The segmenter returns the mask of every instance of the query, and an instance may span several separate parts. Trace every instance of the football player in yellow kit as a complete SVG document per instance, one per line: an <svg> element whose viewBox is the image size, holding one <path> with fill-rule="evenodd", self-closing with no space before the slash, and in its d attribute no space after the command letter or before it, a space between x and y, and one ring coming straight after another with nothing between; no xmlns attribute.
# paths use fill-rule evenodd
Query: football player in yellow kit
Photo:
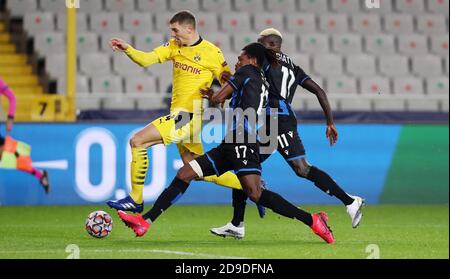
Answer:
<svg viewBox="0 0 450 279"><path fill-rule="evenodd" d="M128 211L139 213L143 211L143 190L144 182L149 165L148 161L147 148L157 144L177 144L180 155L185 164L191 161L204 153L200 137L202 125L202 98L201 89L209 88L216 77L223 84L225 77L230 77L230 69L225 60L222 51L217 47L200 36L196 30L196 18L188 11L182 11L175 14L169 24L172 40L150 52L143 52L135 49L123 40L116 38L111 39L110 46L114 51L124 52L129 58L142 67L147 67L157 63L163 63L169 61L173 62L173 75L172 98L169 115L158 118L131 137L130 143L132 151L131 178L132 189L129 196L119 200L113 200L106 202L109 206L118 210ZM204 180L235 189L242 189L240 183L235 174L228 172L218 177L213 175L202 179ZM185 191L181 191L179 196Z"/></svg>

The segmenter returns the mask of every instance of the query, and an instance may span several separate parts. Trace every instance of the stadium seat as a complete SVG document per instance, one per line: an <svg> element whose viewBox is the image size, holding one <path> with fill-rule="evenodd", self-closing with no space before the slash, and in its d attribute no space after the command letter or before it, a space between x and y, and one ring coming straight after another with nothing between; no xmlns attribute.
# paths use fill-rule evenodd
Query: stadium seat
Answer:
<svg viewBox="0 0 450 279"><path fill-rule="evenodd" d="M355 76L359 77L370 76L375 75L376 71L375 57L370 55L362 54L357 54L355 55L348 55L346 58L347 72L352 75Z"/></svg>
<svg viewBox="0 0 450 279"><path fill-rule="evenodd" d="M295 106L292 106L297 109L307 111L318 111L322 112L323 111L321 106L319 102L318 101L317 97L312 94L305 92L304 95L302 91L302 94L297 93L294 97ZM332 108L334 112L338 107L336 99L334 99L332 95L328 100L331 108Z"/></svg>
<svg viewBox="0 0 450 279"><path fill-rule="evenodd" d="M24 27L28 34L33 35L37 34L41 32L53 32L55 29L55 22L53 14L49 12L34 12L32 13L26 13L24 16Z"/></svg>
<svg viewBox="0 0 450 279"><path fill-rule="evenodd" d="M141 74L144 72L144 68L143 68L132 61L126 54L120 53L116 53L112 56L113 58L113 71L118 74L122 76L132 76L136 75Z"/></svg>
<svg viewBox="0 0 450 279"><path fill-rule="evenodd" d="M11 13L12 17L20 17L26 14L26 13L37 12L38 5L38 1L34 0L15 0L11 1L6 1L6 7Z"/></svg>
<svg viewBox="0 0 450 279"><path fill-rule="evenodd" d="M101 101L101 97L97 95L87 94L81 94L77 92L76 99L76 103L77 109L81 111L92 110L99 110L102 108Z"/></svg>
<svg viewBox="0 0 450 279"><path fill-rule="evenodd" d="M360 35L352 33L347 33L349 34L340 34L332 35L332 41L333 51L339 54L343 54L347 55L352 54L357 54L362 52L362 40Z"/></svg>
<svg viewBox="0 0 450 279"><path fill-rule="evenodd" d="M376 35L366 35L365 37L365 41L366 51L371 54L380 55L388 55L396 53L394 35L388 34L378 34Z"/></svg>
<svg viewBox="0 0 450 279"><path fill-rule="evenodd" d="M448 75L449 73L449 56L447 55L444 59L444 66L445 64L444 69L446 74Z"/></svg>
<svg viewBox="0 0 450 279"><path fill-rule="evenodd" d="M159 92L163 94L161 95L166 95L171 94L171 93L172 79L170 76L167 76L163 77L159 77L158 80L158 84ZM167 91L169 91L170 89L170 92Z"/></svg>
<svg viewBox="0 0 450 279"><path fill-rule="evenodd" d="M245 13L238 12L234 13L222 13L221 16L221 26L222 30L232 34L249 32L251 31L250 22L250 18L249 14Z"/></svg>
<svg viewBox="0 0 450 279"><path fill-rule="evenodd" d="M204 37L206 38L205 39L209 41L221 49L223 53L227 52L230 52L231 50L231 44L230 35L229 35L225 33L213 32Z"/></svg>
<svg viewBox="0 0 450 279"><path fill-rule="evenodd" d="M335 1L331 1L331 11L338 13L354 14L359 12L360 10L360 0L333 0Z"/></svg>
<svg viewBox="0 0 450 279"><path fill-rule="evenodd" d="M92 85L92 92L95 94L106 93L108 94L123 93L122 79L120 76L112 75L103 75L99 74L101 75L96 75L91 77Z"/></svg>
<svg viewBox="0 0 450 279"><path fill-rule="evenodd" d="M200 4L199 0L171 0L170 3L170 8L175 12L183 10L189 10L196 14L196 12L200 10Z"/></svg>
<svg viewBox="0 0 450 279"><path fill-rule="evenodd" d="M401 77L408 76L409 74L409 70L408 57L399 55L383 55L378 57L378 60L379 72L383 75L387 77Z"/></svg>
<svg viewBox="0 0 450 279"><path fill-rule="evenodd" d="M247 0L243 1L234 1L234 7L236 11L241 12L254 13L256 14L264 11L264 4L263 0Z"/></svg>
<svg viewBox="0 0 450 279"><path fill-rule="evenodd" d="M366 0L361 0L361 11L364 13L377 14L381 15L390 14L393 12L393 7L394 1L390 0L380 0L380 6L377 8L368 8L366 5Z"/></svg>
<svg viewBox="0 0 450 279"><path fill-rule="evenodd" d="M93 33L81 32L77 32L77 52L81 54L87 53L98 52L99 50L99 38L97 34Z"/></svg>
<svg viewBox="0 0 450 279"><path fill-rule="evenodd" d="M283 35L282 48L282 52L283 52L289 55L297 53L297 44L298 46L297 40L297 36L296 34L288 33L284 33Z"/></svg>
<svg viewBox="0 0 450 279"><path fill-rule="evenodd" d="M412 67L413 73L421 77L429 77L438 76L442 75L442 61L440 57L439 56L429 55L425 55L423 56L418 56L412 57Z"/></svg>
<svg viewBox="0 0 450 279"><path fill-rule="evenodd" d="M357 92L357 88L356 79L352 77L346 76L341 76L337 75L339 76L333 76L328 78L326 83L327 85L327 93L330 94L356 94Z"/></svg>
<svg viewBox="0 0 450 279"><path fill-rule="evenodd" d="M330 48L329 45L329 39L327 34L320 33L317 33L313 34L306 34L300 37L300 52L308 54L316 54L325 53L323 54L329 53Z"/></svg>
<svg viewBox="0 0 450 279"><path fill-rule="evenodd" d="M110 55L106 54L96 53L90 53L86 54L80 54L80 68L81 72L85 74L90 76L101 75L105 75L109 74L111 69L110 60Z"/></svg>
<svg viewBox="0 0 450 279"><path fill-rule="evenodd" d="M40 0L40 8L42 11L56 13L56 14L65 12L67 8L66 5L66 1L54 0ZM13 1L9 1L7 2L11 2ZM16 0L12 0L14 1Z"/></svg>
<svg viewBox="0 0 450 279"><path fill-rule="evenodd" d="M220 13L224 12L228 12L232 10L231 1L227 0L213 0L215 1L207 0L201 0L202 2L202 9L208 12L220 12Z"/></svg>
<svg viewBox="0 0 450 279"><path fill-rule="evenodd" d="M447 15L445 16L449 16L449 1L443 0L428 0L427 2L428 6L428 10L433 13Z"/></svg>
<svg viewBox="0 0 450 279"><path fill-rule="evenodd" d="M447 95L448 97L449 91L449 78L448 76L446 77L443 76L439 77L430 77L426 79L426 82L427 94L436 94Z"/></svg>
<svg viewBox="0 0 450 279"><path fill-rule="evenodd" d="M66 72L66 55L64 54L54 54L56 55L51 55L46 57L45 60L45 67L46 71L52 78L57 79L57 78L65 76Z"/></svg>
<svg viewBox="0 0 450 279"><path fill-rule="evenodd" d="M313 57L313 64L312 62L314 72L319 75L325 77L332 76L343 73L342 57L337 55L329 54L318 54Z"/></svg>
<svg viewBox="0 0 450 279"><path fill-rule="evenodd" d="M431 35L435 35L448 34L448 30L447 26L446 17L443 15L431 15L428 14L424 15L418 15L417 18L417 27L418 31L424 34Z"/></svg>
<svg viewBox="0 0 450 279"><path fill-rule="evenodd" d="M95 13L102 12L103 10L103 1L95 0L83 0L81 1L80 2L80 11L86 13Z"/></svg>
<svg viewBox="0 0 450 279"><path fill-rule="evenodd" d="M234 67L236 63L238 60L239 53L231 52L224 52L224 56L226 61L232 70Z"/></svg>
<svg viewBox="0 0 450 279"><path fill-rule="evenodd" d="M401 35L404 34L409 34L413 33L414 29L413 20L413 16L408 14L388 14L384 16L384 31L393 34Z"/></svg>
<svg viewBox="0 0 450 279"><path fill-rule="evenodd" d="M401 13L410 14L421 14L425 12L424 1L422 0L396 0L396 10Z"/></svg>
<svg viewBox="0 0 450 279"><path fill-rule="evenodd" d="M304 12L316 14L323 14L328 12L329 11L328 6L328 1L318 0L299 0L299 7L301 12Z"/></svg>
<svg viewBox="0 0 450 279"><path fill-rule="evenodd" d="M77 32L86 32L88 28L87 27L87 14L82 12L78 12L77 15ZM58 31L66 31L66 13L62 12L64 13L57 13L56 16L56 27Z"/></svg>
<svg viewBox="0 0 450 279"><path fill-rule="evenodd" d="M152 110L163 109L167 106L164 102L164 97L162 96L139 96L141 97L137 97L133 98L136 100L138 110Z"/></svg>
<svg viewBox="0 0 450 279"><path fill-rule="evenodd" d="M130 94L136 94L155 95L155 93L159 93L157 89L155 76L154 77L147 75L142 75L136 74L138 75L130 76L125 78L125 93Z"/></svg>
<svg viewBox="0 0 450 279"><path fill-rule="evenodd" d="M133 0L109 0L105 1L105 6L106 10L112 12L116 12L127 13L135 11L135 1Z"/></svg>
<svg viewBox="0 0 450 279"><path fill-rule="evenodd" d="M233 37L234 46L233 48L235 52L240 53L243 47L244 47L250 43L255 42L257 39L258 35L255 33L236 33L238 34L234 34Z"/></svg>
<svg viewBox="0 0 450 279"><path fill-rule="evenodd" d="M260 12L262 13L254 13L254 28L258 33L267 28L275 28L282 31L284 28L283 19L283 15L278 13L264 13ZM240 1L243 2L245 1Z"/></svg>
<svg viewBox="0 0 450 279"><path fill-rule="evenodd" d="M44 33L38 33L34 38L34 46L35 48L41 56L46 56L50 54L57 54L64 53L65 49L65 37L64 33L50 32Z"/></svg>
<svg viewBox="0 0 450 279"><path fill-rule="evenodd" d="M342 111L371 111L372 109L372 100L368 98L363 98L359 95L348 95L348 97L346 98L339 98L338 105L339 103L339 110Z"/></svg>
<svg viewBox="0 0 450 279"><path fill-rule="evenodd" d="M360 79L360 93L365 94L376 95L380 95L386 97L387 97L392 93L391 90L389 78L382 77L378 76L373 76L369 77L364 77Z"/></svg>
<svg viewBox="0 0 450 279"><path fill-rule="evenodd" d="M151 33L145 32L147 33L137 34L134 37L134 47L139 50L149 52L153 50L153 49L162 45L166 42L165 37L160 33Z"/></svg>
<svg viewBox="0 0 450 279"><path fill-rule="evenodd" d="M397 98L399 97L394 98L387 96L388 97L381 95L373 98L373 107L375 111L404 111L406 107L406 103L405 98Z"/></svg>
<svg viewBox="0 0 450 279"><path fill-rule="evenodd" d="M303 69L305 73L309 75L311 73L311 69L310 56L305 54L300 54L296 53L298 54L294 54L291 56L290 57L294 64L297 65Z"/></svg>
<svg viewBox="0 0 450 279"><path fill-rule="evenodd" d="M162 12L167 12L169 8L167 3L170 1L162 0L137 0L137 11L142 12L158 14Z"/></svg>
<svg viewBox="0 0 450 279"><path fill-rule="evenodd" d="M198 32L202 35L205 33L210 33L219 31L218 18L216 13L196 13L195 15L197 22L197 28Z"/></svg>
<svg viewBox="0 0 450 279"><path fill-rule="evenodd" d="M320 15L319 22L320 30L328 34L345 33L347 33L349 29L348 19L347 15L341 14L323 14L325 15Z"/></svg>
<svg viewBox="0 0 450 279"><path fill-rule="evenodd" d="M379 15L373 14L356 14L351 17L352 25L352 30L358 33L363 34L375 34L380 33L381 28L380 17Z"/></svg>
<svg viewBox="0 0 450 279"><path fill-rule="evenodd" d="M119 14L115 12L100 12L98 13L90 13L90 30L94 31L100 34L106 32L120 32L121 29L120 26Z"/></svg>
<svg viewBox="0 0 450 279"><path fill-rule="evenodd" d="M417 34L413 34L411 35L402 35L398 37L398 49L400 53L413 56L417 56L424 55L428 53L428 45L426 36L421 35Z"/></svg>
<svg viewBox="0 0 450 279"><path fill-rule="evenodd" d="M441 35L431 36L431 51L435 54L437 54L444 57L444 56L448 56L449 52L449 36L448 34L446 35Z"/></svg>
<svg viewBox="0 0 450 279"><path fill-rule="evenodd" d="M103 98L102 99L103 103L103 107L104 109L115 110L133 110L136 108L135 103L135 98L122 94L109 94Z"/></svg>
<svg viewBox="0 0 450 279"><path fill-rule="evenodd" d="M169 27L169 22L173 15L172 13L165 12L155 13L155 27L157 32L161 32L167 34L171 33L170 32Z"/></svg>
<svg viewBox="0 0 450 279"><path fill-rule="evenodd" d="M316 25L316 18L314 14L298 13L294 13L292 14L287 14L286 17L287 21L286 30L290 32L294 32L298 34L302 34L315 33L317 28Z"/></svg>
<svg viewBox="0 0 450 279"><path fill-rule="evenodd" d="M173 65L170 60L166 62L161 64L158 63L151 66L147 68L147 71L152 73L152 75L159 77L167 77L171 78L172 76L173 69Z"/></svg>
<svg viewBox="0 0 450 279"><path fill-rule="evenodd" d="M266 5L267 3L267 11L270 12L276 12L285 14L287 13L291 13L297 11L297 1L295 0L281 0L275 1L271 0L267 0Z"/></svg>
<svg viewBox="0 0 450 279"><path fill-rule="evenodd" d="M101 51L108 53L112 53L112 51L109 45L110 40L113 38L119 38L131 44L132 42L132 38L130 33L122 32L118 31L120 32L103 32L100 36L100 47Z"/></svg>
<svg viewBox="0 0 450 279"><path fill-rule="evenodd" d="M141 33L146 33L150 31L154 30L154 26L152 18L152 15L148 13L136 12L132 12L128 13L124 13L123 16L123 30L126 32L130 32L134 34L138 34L143 35L145 35Z"/></svg>
<svg viewBox="0 0 450 279"><path fill-rule="evenodd" d="M421 97L416 97L414 98L409 98L405 101L407 101L407 110L410 111L439 111L439 103L438 99L434 99Z"/></svg>
<svg viewBox="0 0 450 279"><path fill-rule="evenodd" d="M89 94L90 91L89 86L89 79L85 76L81 75L77 75L76 80L76 95L81 94L86 95L84 94ZM62 76L57 79L57 93L60 94L66 94L66 76Z"/></svg>
<svg viewBox="0 0 450 279"><path fill-rule="evenodd" d="M424 94L424 91L422 79L413 77L400 77L398 78L394 78L394 89L393 93L396 94L402 94L417 95Z"/></svg>

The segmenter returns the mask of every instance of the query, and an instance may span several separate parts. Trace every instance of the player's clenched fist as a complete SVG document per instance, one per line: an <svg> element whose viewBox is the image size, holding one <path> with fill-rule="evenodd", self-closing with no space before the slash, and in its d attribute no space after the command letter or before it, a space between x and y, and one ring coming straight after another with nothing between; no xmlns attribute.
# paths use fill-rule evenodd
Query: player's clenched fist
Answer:
<svg viewBox="0 0 450 279"><path fill-rule="evenodd" d="M125 51L128 47L129 46L124 40L117 38L112 38L110 41L110 46L113 51L121 51L121 52Z"/></svg>

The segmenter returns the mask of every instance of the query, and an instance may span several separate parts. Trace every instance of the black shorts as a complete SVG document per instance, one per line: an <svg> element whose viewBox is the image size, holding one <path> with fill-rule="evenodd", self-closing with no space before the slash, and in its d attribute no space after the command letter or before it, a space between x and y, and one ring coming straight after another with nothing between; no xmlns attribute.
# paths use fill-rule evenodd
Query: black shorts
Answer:
<svg viewBox="0 0 450 279"><path fill-rule="evenodd" d="M283 157L287 161L292 161L296 159L304 157L306 153L305 149L299 135L297 131L297 122L295 117L289 116L278 116L278 133L277 138L278 142L277 146L277 150ZM261 154L260 162L264 162L275 150L271 153ZM265 144L261 143L261 146L269 146L269 143ZM269 126L264 126L268 129L269 129ZM269 133L269 131L266 132Z"/></svg>
<svg viewBox="0 0 450 279"><path fill-rule="evenodd" d="M232 170L238 176L253 174L261 175L261 168L259 154L259 145L254 143L252 144L243 144L223 143L197 158L191 165L196 173L201 177L213 175L219 176L228 171ZM198 166L194 163L197 162Z"/></svg>

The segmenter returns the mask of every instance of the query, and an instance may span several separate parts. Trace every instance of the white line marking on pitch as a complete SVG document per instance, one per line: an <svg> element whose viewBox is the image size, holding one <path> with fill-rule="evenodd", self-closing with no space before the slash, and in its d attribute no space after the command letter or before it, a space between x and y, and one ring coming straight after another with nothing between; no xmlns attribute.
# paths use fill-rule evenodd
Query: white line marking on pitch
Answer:
<svg viewBox="0 0 450 279"><path fill-rule="evenodd" d="M152 253L169 254L190 256L199 257L209 258L224 259L250 259L244 257L226 256L210 254L203 253L199 253L180 251L165 250L151 249L123 249L115 250L107 249L103 250L99 249L92 250L88 249L85 249L86 252L101 253L115 253L113 252L125 253L129 252L134 253ZM20 251L0 251L0 254L8 254L39 253L44 254L59 253L63 251L53 250L22 250ZM80 249L81 254L83 254L83 248Z"/></svg>

